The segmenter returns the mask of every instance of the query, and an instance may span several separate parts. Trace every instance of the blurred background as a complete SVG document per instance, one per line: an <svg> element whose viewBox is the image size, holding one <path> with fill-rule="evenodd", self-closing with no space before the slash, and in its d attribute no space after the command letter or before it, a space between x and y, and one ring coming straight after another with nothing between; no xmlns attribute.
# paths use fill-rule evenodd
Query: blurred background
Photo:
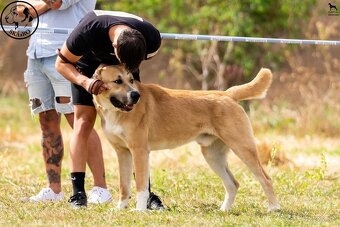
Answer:
<svg viewBox="0 0 340 227"><path fill-rule="evenodd" d="M330 147L331 153L340 156L340 71L340 46L251 43L177 40L163 40L161 51L158 55L142 64L141 75L142 81L146 83L157 83L170 88L191 89L216 89L223 90L233 85L244 83L252 79L261 67L268 67L273 71L274 81L266 99L244 104L253 123L255 132L261 138L259 144L267 148L269 155L273 150L273 143L287 154L286 150L304 148L309 150L311 146ZM257 0L232 1L202 0L169 1L155 0L132 1L124 0L117 1L97 0L97 9L126 11L143 17L152 23L163 33L178 33L283 38L340 40L340 16L329 15L328 0L306 0L302 1L286 0L273 1ZM27 59L25 53L29 40L15 40L0 32L0 100L7 105L15 105L16 113L25 113L26 118L19 121L30 120L28 102L23 77ZM9 122L13 117L11 111L1 106L0 113L0 136L3 149L7 140L12 141L18 131ZM39 137L39 129L37 123L32 129ZM4 7L9 1L1 1L0 8ZM293 159L298 161L298 155ZM303 163L307 161L302 157Z"/></svg>

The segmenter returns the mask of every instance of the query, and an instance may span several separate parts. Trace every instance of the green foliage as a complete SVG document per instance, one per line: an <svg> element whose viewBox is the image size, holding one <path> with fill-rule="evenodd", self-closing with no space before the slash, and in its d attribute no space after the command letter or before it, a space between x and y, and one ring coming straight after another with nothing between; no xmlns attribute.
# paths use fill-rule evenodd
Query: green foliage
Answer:
<svg viewBox="0 0 340 227"><path fill-rule="evenodd" d="M107 10L114 10L127 11L144 17L156 25L161 32L166 33L180 33L237 36L271 37L294 38L302 38L301 28L309 17L313 5L315 5L316 0L307 0L302 3L289 0L272 1L260 0L247 0L241 1L233 0L229 1L209 0L188 0L184 1L176 0L169 1L153 0L136 1L128 0L123 0L112 2L105 0L99 0L100 7ZM220 56L222 62L218 64L234 65L238 65L244 69L245 75L251 75L261 67L265 66L273 68L277 68L283 60L282 55L283 48L278 49L272 48L270 44L248 43L236 43L227 57L222 57L225 55L228 44L225 42L219 42L216 53ZM167 48L162 47L169 52L174 53L177 48L181 49L184 53L178 61L190 63L199 71L204 71L201 67L202 63L202 57L206 57L204 52L208 50L211 44L207 41L174 41L172 42L167 42ZM212 75L214 70L210 67L209 71Z"/></svg>
<svg viewBox="0 0 340 227"><path fill-rule="evenodd" d="M4 0L6 1L1 1L0 4L0 12L2 12L2 11L5 7L6 5L10 3L10 1Z"/></svg>

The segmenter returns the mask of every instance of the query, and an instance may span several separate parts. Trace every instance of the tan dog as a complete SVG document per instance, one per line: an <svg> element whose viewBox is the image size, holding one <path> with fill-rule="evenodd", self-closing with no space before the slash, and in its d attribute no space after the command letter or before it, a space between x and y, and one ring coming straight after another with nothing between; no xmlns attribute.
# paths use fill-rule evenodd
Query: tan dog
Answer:
<svg viewBox="0 0 340 227"><path fill-rule="evenodd" d="M130 186L133 167L136 175L137 201L136 210L146 210L149 193L148 189L149 167L149 151L154 150L175 148L191 141L196 141L201 145L203 156L211 168L223 181L226 191L225 199L220 209L225 211L230 209L235 198L239 185L229 169L226 160L226 155L229 148L247 165L260 182L269 201L268 211L279 210L279 205L276 199L270 179L260 164L251 125L246 113L237 101L248 99L263 98L271 83L272 75L269 69L261 69L255 79L249 83L230 88L226 91L200 91L174 90L151 84L143 84L133 80L133 76L121 66L109 66L98 68L94 77L101 80L109 86L108 90L94 97L95 104L102 121L102 127L108 139L117 153L119 165L120 183L120 199L118 205L120 209L127 207L130 194Z"/></svg>

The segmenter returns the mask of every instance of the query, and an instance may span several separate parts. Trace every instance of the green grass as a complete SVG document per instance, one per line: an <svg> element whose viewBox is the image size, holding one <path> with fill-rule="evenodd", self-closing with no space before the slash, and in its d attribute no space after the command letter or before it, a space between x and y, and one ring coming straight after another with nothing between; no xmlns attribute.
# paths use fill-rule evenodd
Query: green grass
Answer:
<svg viewBox="0 0 340 227"><path fill-rule="evenodd" d="M340 226L340 181L338 164L333 164L328 160L333 159L339 160L340 154L340 144L317 136L311 138L297 139L296 145L292 144L291 139L284 136L273 133L269 135L261 134L259 138L266 137L280 144L280 150L288 154L293 161L295 156L302 155L307 158L311 156L315 157L317 161L313 166L297 166L293 168L268 166L266 168L274 183L275 190L282 208L279 212L267 213L266 199L260 185L246 168L237 159L231 157L230 168L240 183L240 188L233 209L229 212L222 212L218 210L223 200L224 192L221 180L201 161L199 151L194 147L183 147L172 153L171 160L167 162L152 159L152 188L162 199L169 210L164 212L135 212L130 209L120 211L114 210L118 197L118 178L116 158L114 153L104 138L102 140L105 153L106 174L109 188L115 200L110 204L99 206L91 206L83 210L75 210L70 207L66 200L58 203L35 204L19 201L23 197L27 197L37 192L46 185L46 177L44 173L42 155L40 151L40 141L38 121L31 117L25 95L14 95L10 98L6 97L0 98L0 204L0 226L7 226L153 226L333 226ZM62 174L63 190L67 198L71 193L71 184L69 178L69 158L67 146L70 130L63 120L64 135L66 148ZM86 179L86 188L90 189L93 183L89 170ZM129 207L134 208L135 200L135 189L132 183L133 196ZM160 157L152 153L150 158ZM334 146L327 146L330 142L334 142ZM98 132L102 135L97 123Z"/></svg>

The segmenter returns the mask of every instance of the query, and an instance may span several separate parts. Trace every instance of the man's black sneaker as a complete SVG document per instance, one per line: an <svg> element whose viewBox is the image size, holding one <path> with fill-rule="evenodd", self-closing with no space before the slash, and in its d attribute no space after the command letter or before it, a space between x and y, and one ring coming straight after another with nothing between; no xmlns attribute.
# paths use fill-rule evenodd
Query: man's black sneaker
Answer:
<svg viewBox="0 0 340 227"><path fill-rule="evenodd" d="M162 202L158 196L152 192L151 191L148 199L147 202L147 209L154 210L165 210L165 208L163 204L162 203Z"/></svg>
<svg viewBox="0 0 340 227"><path fill-rule="evenodd" d="M77 193L70 197L71 198L67 201L71 204L72 207L77 209L80 208L86 208L87 204L87 197L85 192L81 191Z"/></svg>

